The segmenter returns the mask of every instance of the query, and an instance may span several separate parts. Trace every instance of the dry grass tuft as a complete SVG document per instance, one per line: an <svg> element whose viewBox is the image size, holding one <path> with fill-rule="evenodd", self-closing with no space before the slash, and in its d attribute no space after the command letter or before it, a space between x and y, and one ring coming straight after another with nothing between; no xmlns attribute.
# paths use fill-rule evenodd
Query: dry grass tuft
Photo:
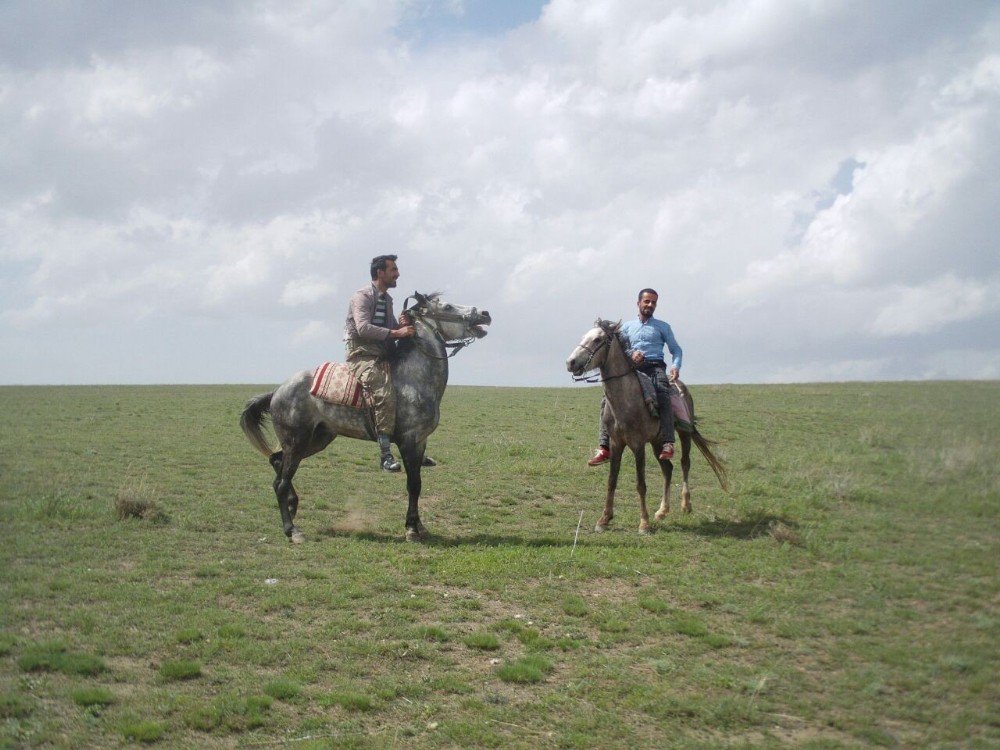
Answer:
<svg viewBox="0 0 1000 750"><path fill-rule="evenodd" d="M125 484L117 491L115 499L115 507L116 517L120 521L132 518L158 523L167 522L167 517L159 505L159 492L147 484L145 478L126 480Z"/></svg>
<svg viewBox="0 0 1000 750"><path fill-rule="evenodd" d="M778 543L787 543L796 546L803 546L803 541L800 535L793 529L787 525L779 521L772 521L769 527L769 533Z"/></svg>

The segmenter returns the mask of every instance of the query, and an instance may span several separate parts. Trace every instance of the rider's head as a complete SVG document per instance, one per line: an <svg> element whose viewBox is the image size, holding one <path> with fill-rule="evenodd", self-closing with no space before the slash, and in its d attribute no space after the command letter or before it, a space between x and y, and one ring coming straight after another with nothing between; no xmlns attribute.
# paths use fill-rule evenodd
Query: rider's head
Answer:
<svg viewBox="0 0 1000 750"><path fill-rule="evenodd" d="M380 255L372 259L370 267L371 281L380 282L387 288L395 287L399 274L396 262L398 256L394 255Z"/></svg>
<svg viewBox="0 0 1000 750"><path fill-rule="evenodd" d="M649 319L655 311L658 299L658 293L649 287L640 291L638 296L637 305L640 316L643 320Z"/></svg>

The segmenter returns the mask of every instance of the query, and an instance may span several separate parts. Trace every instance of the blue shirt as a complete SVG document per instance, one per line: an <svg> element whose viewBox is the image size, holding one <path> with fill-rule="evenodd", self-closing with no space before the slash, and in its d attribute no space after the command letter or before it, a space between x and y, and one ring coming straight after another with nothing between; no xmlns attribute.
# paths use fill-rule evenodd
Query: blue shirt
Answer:
<svg viewBox="0 0 1000 750"><path fill-rule="evenodd" d="M674 337L670 324L652 317L645 322L638 318L624 323L620 329L629 340L631 347L629 354L637 350L643 352L647 362L664 362L664 346L666 346L672 356L672 365L679 370L682 362L682 350Z"/></svg>

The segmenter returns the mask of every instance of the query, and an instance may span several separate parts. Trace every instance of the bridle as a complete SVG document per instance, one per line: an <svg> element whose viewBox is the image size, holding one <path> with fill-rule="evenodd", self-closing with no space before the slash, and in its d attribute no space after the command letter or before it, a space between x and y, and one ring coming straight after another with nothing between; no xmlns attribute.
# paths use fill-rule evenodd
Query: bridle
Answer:
<svg viewBox="0 0 1000 750"><path fill-rule="evenodd" d="M475 341L476 337L471 335L465 338L448 340L439 324L443 322L454 322L463 323L467 328L473 324L473 314L461 314L437 309L431 310L420 306L427 301L422 295L418 295L416 304L409 308L405 307L412 297L407 297L404 301L404 308L403 313L419 320L428 326L446 349L454 349L451 353L443 357L427 349L418 337L414 337L414 344L421 353L432 359L447 359L453 357L460 351Z"/></svg>
<svg viewBox="0 0 1000 750"><path fill-rule="evenodd" d="M589 353L589 357L583 369L584 373L596 368L591 367L592 362L601 351L606 348L610 348L613 335L610 331L604 331L607 337L599 344L593 348L580 344L578 348L581 348ZM599 372L589 375L571 376L574 381L579 382L595 383L604 382L626 376L634 372L634 368L630 366L626 372L605 377Z"/></svg>

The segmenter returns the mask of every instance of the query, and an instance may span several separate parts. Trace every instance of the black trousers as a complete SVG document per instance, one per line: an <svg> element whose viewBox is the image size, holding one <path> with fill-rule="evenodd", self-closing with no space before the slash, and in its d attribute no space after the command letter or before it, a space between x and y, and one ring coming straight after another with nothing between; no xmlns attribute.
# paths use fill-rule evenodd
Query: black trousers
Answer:
<svg viewBox="0 0 1000 750"><path fill-rule="evenodd" d="M646 362L635 368L650 377L655 386L660 420L660 433L664 443L675 443L674 421L670 401L671 386L664 362ZM599 445L607 447L609 443L609 437L603 423L603 411L607 399L602 399L599 438Z"/></svg>

